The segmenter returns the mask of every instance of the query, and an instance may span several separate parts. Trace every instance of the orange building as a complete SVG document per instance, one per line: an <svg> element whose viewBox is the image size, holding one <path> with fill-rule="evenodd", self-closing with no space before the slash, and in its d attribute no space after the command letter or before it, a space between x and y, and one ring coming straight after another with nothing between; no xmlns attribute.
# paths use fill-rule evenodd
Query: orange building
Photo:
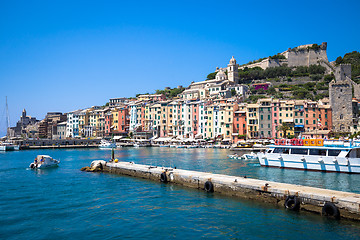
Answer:
<svg viewBox="0 0 360 240"><path fill-rule="evenodd" d="M117 125L117 133L119 133L123 135L127 134L129 130L130 123L130 119L129 110L126 105L126 107L124 107L118 108L118 122L116 123Z"/></svg>
<svg viewBox="0 0 360 240"><path fill-rule="evenodd" d="M328 105L321 105L320 106L318 102L308 102L304 103L305 122L304 126L305 132L315 131L316 130L331 130L332 122L332 118L331 107Z"/></svg>
<svg viewBox="0 0 360 240"><path fill-rule="evenodd" d="M247 121L246 116L246 111L234 111L233 124L232 142L235 143L242 139L246 139L246 131L247 127L246 125Z"/></svg>

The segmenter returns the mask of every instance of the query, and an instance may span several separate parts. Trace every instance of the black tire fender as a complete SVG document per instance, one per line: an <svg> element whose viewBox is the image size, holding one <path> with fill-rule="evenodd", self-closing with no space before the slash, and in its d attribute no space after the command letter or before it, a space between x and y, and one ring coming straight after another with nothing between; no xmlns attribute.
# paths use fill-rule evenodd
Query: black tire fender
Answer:
<svg viewBox="0 0 360 240"><path fill-rule="evenodd" d="M204 185L204 190L207 192L214 192L214 186L212 182L210 181L206 181Z"/></svg>
<svg viewBox="0 0 360 240"><path fill-rule="evenodd" d="M340 219L340 212L338 208L332 203L330 202L326 202L323 207L322 210L322 215L327 217L331 217L336 219Z"/></svg>
<svg viewBox="0 0 360 240"><path fill-rule="evenodd" d="M300 200L297 196L293 195L288 195L286 199L284 204L285 208L290 210L297 211L300 209Z"/></svg>
<svg viewBox="0 0 360 240"><path fill-rule="evenodd" d="M164 183L167 183L168 181L167 177L166 172L162 172L160 176L160 181Z"/></svg>

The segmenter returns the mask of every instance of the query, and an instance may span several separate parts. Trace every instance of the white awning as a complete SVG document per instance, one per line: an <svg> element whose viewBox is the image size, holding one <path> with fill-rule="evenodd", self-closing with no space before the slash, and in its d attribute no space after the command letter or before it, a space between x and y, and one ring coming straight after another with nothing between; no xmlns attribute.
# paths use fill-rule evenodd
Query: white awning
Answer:
<svg viewBox="0 0 360 240"><path fill-rule="evenodd" d="M224 139L221 141L231 141L231 139L229 138L228 139Z"/></svg>
<svg viewBox="0 0 360 240"><path fill-rule="evenodd" d="M160 142L165 141L163 142L170 141L171 141L172 138L170 137L160 137L160 138L153 140L156 142Z"/></svg>
<svg viewBox="0 0 360 240"><path fill-rule="evenodd" d="M124 137L122 136L114 136L113 139L115 140L122 139Z"/></svg>

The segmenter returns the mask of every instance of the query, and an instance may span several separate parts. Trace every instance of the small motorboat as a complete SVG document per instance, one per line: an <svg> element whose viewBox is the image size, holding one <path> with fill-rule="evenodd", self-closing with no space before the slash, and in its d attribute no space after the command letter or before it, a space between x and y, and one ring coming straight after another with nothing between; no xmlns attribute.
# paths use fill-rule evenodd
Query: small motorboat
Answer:
<svg viewBox="0 0 360 240"><path fill-rule="evenodd" d="M110 149L115 148L117 147L116 143L104 140L103 138L100 142L99 148L102 149Z"/></svg>
<svg viewBox="0 0 360 240"><path fill-rule="evenodd" d="M228 155L228 158L233 159L240 159L240 156L239 155L235 153L236 154L230 155Z"/></svg>
<svg viewBox="0 0 360 240"><path fill-rule="evenodd" d="M257 154L256 154L253 152L249 153L251 154L243 154L241 157L241 159L246 160L258 160L258 158Z"/></svg>
<svg viewBox="0 0 360 240"><path fill-rule="evenodd" d="M35 159L29 166L29 168L34 169L41 169L53 167L57 167L60 162L59 160L54 159L51 157L47 155L38 155Z"/></svg>

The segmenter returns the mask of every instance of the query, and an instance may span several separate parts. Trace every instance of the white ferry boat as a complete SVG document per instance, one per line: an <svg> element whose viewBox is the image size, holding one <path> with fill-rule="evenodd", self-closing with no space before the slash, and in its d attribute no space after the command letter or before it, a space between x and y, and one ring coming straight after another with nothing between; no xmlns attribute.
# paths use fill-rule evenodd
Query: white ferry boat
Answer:
<svg viewBox="0 0 360 240"><path fill-rule="evenodd" d="M291 143L283 145L279 141L278 145L269 145L265 152L258 153L258 158L261 166L297 169L316 171L332 172L355 173L360 173L360 147L353 147L349 145L336 146L332 145L330 146L324 145L322 141L318 140L314 140L315 144L306 144L304 139L304 143L292 144ZM307 140L312 143L313 140Z"/></svg>

